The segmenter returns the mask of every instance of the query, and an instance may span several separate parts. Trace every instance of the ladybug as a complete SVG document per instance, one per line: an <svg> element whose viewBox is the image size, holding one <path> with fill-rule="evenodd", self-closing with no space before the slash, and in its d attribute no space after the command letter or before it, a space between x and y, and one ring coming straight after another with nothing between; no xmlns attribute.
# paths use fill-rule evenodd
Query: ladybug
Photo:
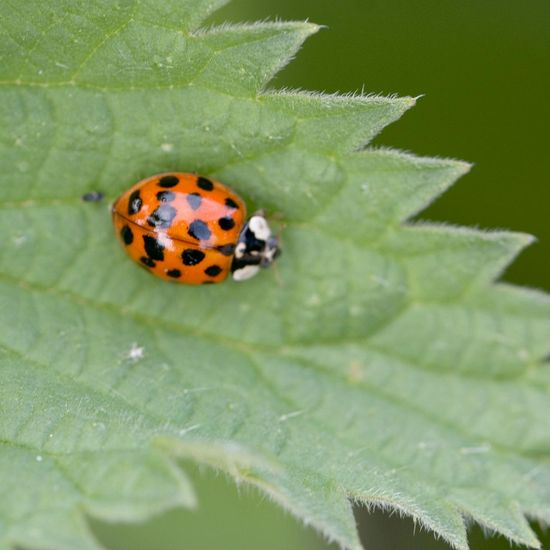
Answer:
<svg viewBox="0 0 550 550"><path fill-rule="evenodd" d="M193 285L222 282L230 272L234 280L241 281L251 278L262 268L268 267L280 253L278 237L274 236L262 211L257 211L246 221L246 205L234 191L217 181L190 173L173 172L155 175L145 179L132 186L115 201L112 207L112 217L116 233L127 254L140 265L160 278Z"/></svg>

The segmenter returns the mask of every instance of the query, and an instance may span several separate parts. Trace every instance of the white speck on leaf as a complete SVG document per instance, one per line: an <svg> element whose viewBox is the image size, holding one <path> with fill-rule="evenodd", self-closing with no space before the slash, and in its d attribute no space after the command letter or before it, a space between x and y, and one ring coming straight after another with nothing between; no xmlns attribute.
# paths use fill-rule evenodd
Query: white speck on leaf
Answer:
<svg viewBox="0 0 550 550"><path fill-rule="evenodd" d="M15 247L19 248L20 247L26 243L28 239L28 235L17 235L12 238L12 241Z"/></svg>
<svg viewBox="0 0 550 550"><path fill-rule="evenodd" d="M186 394L199 392L208 391L214 389L213 387L198 387L194 388L187 388L183 390L183 394L185 395Z"/></svg>
<svg viewBox="0 0 550 550"><path fill-rule="evenodd" d="M478 454L486 453L490 451L491 449L491 445L487 443L484 444L479 446L471 447L462 447L460 450L461 454L465 455Z"/></svg>
<svg viewBox="0 0 550 550"><path fill-rule="evenodd" d="M130 349L125 358L135 362L143 358L144 354L144 348L136 343L132 343L132 344Z"/></svg>
<svg viewBox="0 0 550 550"><path fill-rule="evenodd" d="M200 426L200 424L195 424L185 428L179 430L178 435L182 436L186 434L199 428Z"/></svg>
<svg viewBox="0 0 550 550"><path fill-rule="evenodd" d="M314 295L310 295L306 302L306 305L309 306L316 306L320 305L321 301L321 300L318 294L312 294Z"/></svg>
<svg viewBox="0 0 550 550"><path fill-rule="evenodd" d="M390 285L388 280L385 279L381 277L375 275L371 275L371 280L377 284L382 287L387 287Z"/></svg>
<svg viewBox="0 0 550 550"><path fill-rule="evenodd" d="M302 410L299 410L284 414L279 417L279 422L283 422L291 418L296 417L303 414L306 411Z"/></svg>
<svg viewBox="0 0 550 550"><path fill-rule="evenodd" d="M421 441L417 444L417 448L420 450L427 451L432 451L438 448L439 444L435 442L431 441Z"/></svg>

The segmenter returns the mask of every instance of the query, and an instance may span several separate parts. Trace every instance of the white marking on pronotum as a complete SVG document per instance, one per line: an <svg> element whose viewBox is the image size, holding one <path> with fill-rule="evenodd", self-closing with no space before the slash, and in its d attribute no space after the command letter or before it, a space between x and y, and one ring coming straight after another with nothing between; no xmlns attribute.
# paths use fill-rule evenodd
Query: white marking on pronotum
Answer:
<svg viewBox="0 0 550 550"><path fill-rule="evenodd" d="M271 231L264 217L255 215L256 216L252 216L249 222L249 227L250 229L257 239L266 241L271 235Z"/></svg>
<svg viewBox="0 0 550 550"><path fill-rule="evenodd" d="M144 349L141 345L140 347L136 342L133 342L129 351L126 356L126 358L132 361L137 361L144 357Z"/></svg>
<svg viewBox="0 0 550 550"><path fill-rule="evenodd" d="M237 258L241 258L244 254L246 250L246 244L242 242L241 242L237 244L237 245L234 252L234 256Z"/></svg>
<svg viewBox="0 0 550 550"><path fill-rule="evenodd" d="M278 420L281 422L283 422L291 418L296 417L304 413L306 411L302 410L299 410L281 415Z"/></svg>

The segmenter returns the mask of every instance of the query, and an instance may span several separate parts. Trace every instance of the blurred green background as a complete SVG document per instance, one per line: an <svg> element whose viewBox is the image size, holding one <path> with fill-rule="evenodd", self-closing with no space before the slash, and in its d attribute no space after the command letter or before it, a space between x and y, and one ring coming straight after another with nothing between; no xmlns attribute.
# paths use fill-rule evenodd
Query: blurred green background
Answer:
<svg viewBox="0 0 550 550"><path fill-rule="evenodd" d="M212 22L252 20L271 18L311 20L329 27L308 41L296 60L283 71L273 85L331 92L361 91L405 95L426 95L403 119L384 131L375 143L412 151L418 154L454 157L475 163L474 170L418 217L485 228L507 228L536 235L540 241L522 254L503 277L508 281L550 290L550 170L548 133L550 126L550 0L540 0L244 0L235 0L212 18ZM250 550L326 549L331 547L252 489L237 489L222 476L189 467L196 481L200 507L196 512L174 511L143 525L115 526L92 521L92 528L109 550ZM356 511L366 550L392 550L403 549L444 550L449 547L415 528L410 521L380 513L369 514L365 509ZM503 539L486 539L478 527L471 530L472 550L493 550L509 548ZM544 546L550 549L550 534L541 534Z"/></svg>

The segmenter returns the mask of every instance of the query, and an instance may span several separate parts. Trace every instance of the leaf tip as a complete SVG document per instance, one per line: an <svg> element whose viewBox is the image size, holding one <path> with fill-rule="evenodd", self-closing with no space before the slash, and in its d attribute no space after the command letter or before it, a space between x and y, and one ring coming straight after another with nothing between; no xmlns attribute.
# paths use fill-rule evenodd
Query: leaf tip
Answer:
<svg viewBox="0 0 550 550"><path fill-rule="evenodd" d="M492 278L494 280L499 277L523 250L538 240L533 236L526 233L518 232L500 231L496 231L488 234L498 241L500 246L504 249L500 259L498 269L494 274Z"/></svg>
<svg viewBox="0 0 550 550"><path fill-rule="evenodd" d="M454 167L457 177L461 177L461 176L466 174L467 173L473 168L474 164L469 162L456 160L449 161L449 163L452 167Z"/></svg>
<svg viewBox="0 0 550 550"><path fill-rule="evenodd" d="M530 234L522 232L516 232L508 234L511 235L511 240L515 243L519 250L527 247L537 242L538 240L536 237Z"/></svg>
<svg viewBox="0 0 550 550"><path fill-rule="evenodd" d="M397 99L401 102L408 108L414 107L421 96L415 96L417 97L409 96L404 96Z"/></svg>
<svg viewBox="0 0 550 550"><path fill-rule="evenodd" d="M327 28L325 25L316 24L306 20L304 21L295 23L297 30L302 32L305 38L317 33L318 32Z"/></svg>

